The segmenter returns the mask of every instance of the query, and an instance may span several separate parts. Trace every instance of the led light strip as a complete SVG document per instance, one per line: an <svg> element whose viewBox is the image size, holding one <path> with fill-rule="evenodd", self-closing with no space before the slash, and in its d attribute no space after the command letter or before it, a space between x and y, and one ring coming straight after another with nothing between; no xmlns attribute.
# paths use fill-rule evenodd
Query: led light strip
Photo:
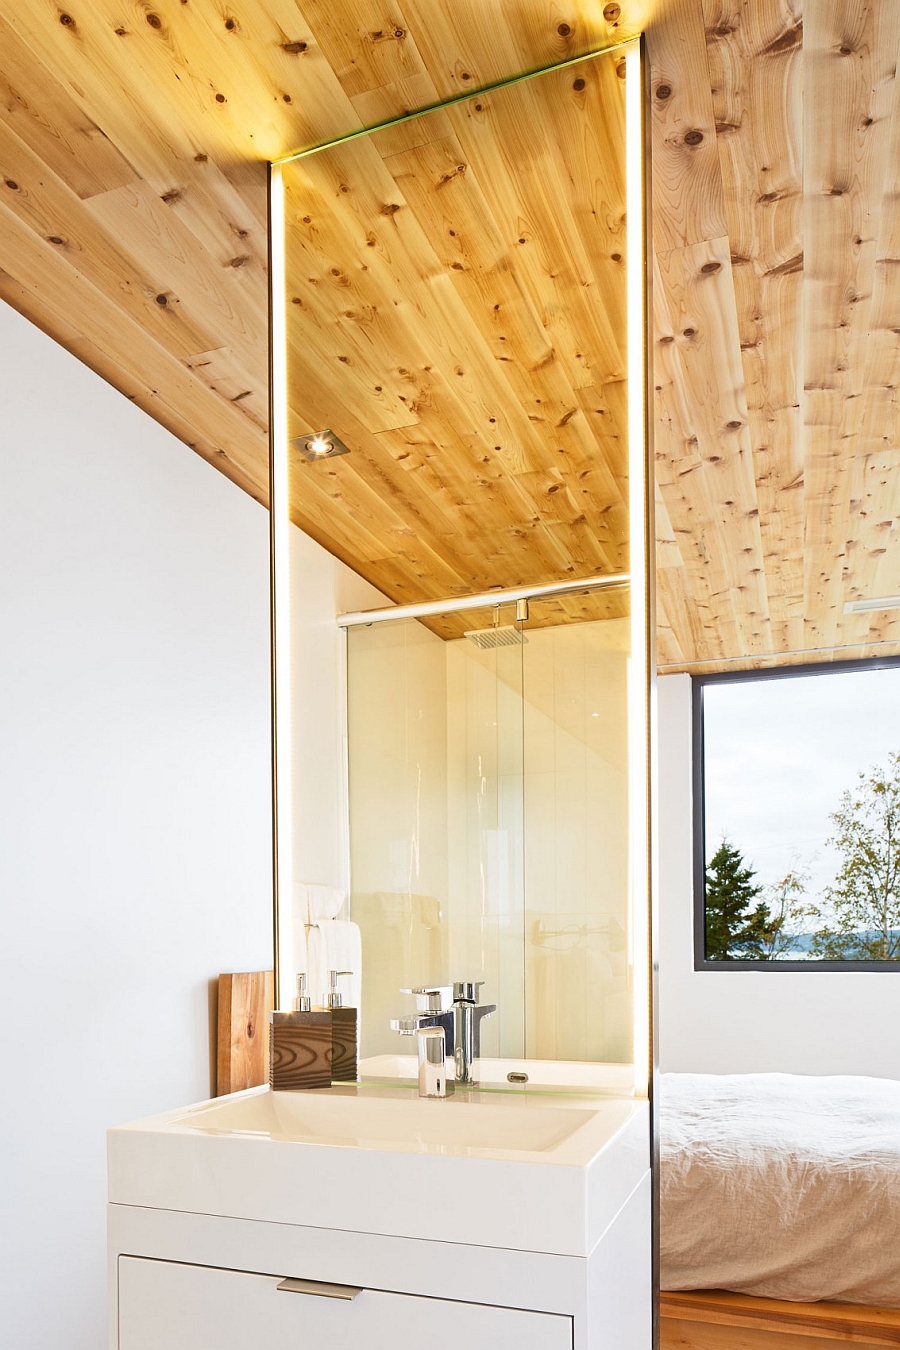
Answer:
<svg viewBox="0 0 900 1350"><path fill-rule="evenodd" d="M337 617L339 627L369 626L376 623L434 616L486 608L495 608L522 600L550 599L597 590L621 588L630 584L630 576L625 573L578 578L566 581L503 589L431 601L414 603L364 611L346 612Z"/></svg>
<svg viewBox="0 0 900 1350"><path fill-rule="evenodd" d="M629 665L629 834L630 954L633 988L633 1054L635 1091L640 1095L648 1093L650 1068L650 906L648 791L649 756L647 703L648 643L647 618L647 533L646 396L644 136L643 68L640 41L629 44L625 54L626 157L627 345L629 480L629 531L631 555L631 655ZM634 558L638 549L644 557Z"/></svg>
<svg viewBox="0 0 900 1350"><path fill-rule="evenodd" d="M849 601L844 604L843 609L844 614L864 613L896 609L900 609L900 595L885 597L864 599Z"/></svg>
<svg viewBox="0 0 900 1350"><path fill-rule="evenodd" d="M270 324L271 328L270 399L270 526L272 545L272 651L274 875L276 916L279 910L279 898L286 907L290 902L293 867L291 665L290 544L290 510L288 436L287 345L285 303L286 290L284 185L281 165L270 166ZM275 1008L291 997L294 976L289 968L291 952L280 943L276 922L275 953Z"/></svg>
<svg viewBox="0 0 900 1350"><path fill-rule="evenodd" d="M438 111L445 111L454 107L553 72L576 66L588 60L627 48L632 39L624 38L617 42L576 55L550 65L540 67L430 103L375 124L360 127L330 140L292 150L272 161L273 165L281 166L315 154L322 150L344 145L373 134L400 126Z"/></svg>

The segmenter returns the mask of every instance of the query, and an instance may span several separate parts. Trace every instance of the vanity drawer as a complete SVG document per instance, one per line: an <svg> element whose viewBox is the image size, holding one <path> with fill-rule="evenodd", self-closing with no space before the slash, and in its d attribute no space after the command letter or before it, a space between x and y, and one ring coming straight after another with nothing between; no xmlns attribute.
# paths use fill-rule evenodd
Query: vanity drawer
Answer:
<svg viewBox="0 0 900 1350"><path fill-rule="evenodd" d="M572 1350L572 1319L565 1316L370 1290L343 1290L341 1286L323 1286L321 1295L303 1290L304 1281L200 1266L122 1256L118 1262L119 1350L258 1350L351 1350L458 1350L462 1344L474 1350ZM344 1297L328 1296L342 1290Z"/></svg>

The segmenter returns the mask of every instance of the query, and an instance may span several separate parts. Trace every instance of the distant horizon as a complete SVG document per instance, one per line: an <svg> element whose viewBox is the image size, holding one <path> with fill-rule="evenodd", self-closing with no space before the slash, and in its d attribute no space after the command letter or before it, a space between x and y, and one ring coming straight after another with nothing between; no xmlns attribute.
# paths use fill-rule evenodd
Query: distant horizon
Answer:
<svg viewBox="0 0 900 1350"><path fill-rule="evenodd" d="M704 688L705 809L707 863L725 837L739 852L762 886L774 885L791 870L807 871L806 901L819 898L834 880L840 856L824 842L834 829L828 815L839 808L843 792L857 788L859 773L886 767L889 752L900 751L900 666L892 668L848 671L774 679L712 683Z"/></svg>
<svg viewBox="0 0 900 1350"><path fill-rule="evenodd" d="M770 959L789 961L799 960L812 962L829 958L812 955L812 943L816 933L809 931L803 931L794 935L795 939L794 945L787 951L780 954ZM876 937L880 935L875 931L871 929L858 931L856 937ZM900 929L891 929L891 935L900 935ZM842 959L851 960L857 959L852 957L847 957Z"/></svg>

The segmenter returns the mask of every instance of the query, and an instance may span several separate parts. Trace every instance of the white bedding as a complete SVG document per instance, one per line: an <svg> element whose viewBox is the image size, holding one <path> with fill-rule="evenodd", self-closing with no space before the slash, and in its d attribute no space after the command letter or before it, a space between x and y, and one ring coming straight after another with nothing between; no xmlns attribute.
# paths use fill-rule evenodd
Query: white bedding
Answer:
<svg viewBox="0 0 900 1350"><path fill-rule="evenodd" d="M666 1290L720 1288L753 1295L799 1301L830 1300L900 1308L900 1082L862 1077L809 1077L780 1074L711 1075L664 1074L660 1082L661 1180L661 1287Z"/></svg>

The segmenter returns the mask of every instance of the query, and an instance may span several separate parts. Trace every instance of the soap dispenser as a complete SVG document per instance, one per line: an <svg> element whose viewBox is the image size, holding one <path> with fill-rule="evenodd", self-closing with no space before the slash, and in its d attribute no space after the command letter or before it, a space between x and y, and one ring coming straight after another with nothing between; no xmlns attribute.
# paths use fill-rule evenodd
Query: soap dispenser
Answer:
<svg viewBox="0 0 900 1350"><path fill-rule="evenodd" d="M329 1009L312 1009L307 989L307 976L302 972L297 975L297 994L292 1012L270 1012L270 1085L273 1090L298 1090L330 1087L332 1079L333 1042L333 1012Z"/></svg>
<svg viewBox="0 0 900 1350"><path fill-rule="evenodd" d="M353 972L330 970L329 975L329 990L327 1001L332 1018L332 1078L337 1081L353 1081L357 1078L358 1066L358 1009L343 1006L343 999L337 985L338 979Z"/></svg>

